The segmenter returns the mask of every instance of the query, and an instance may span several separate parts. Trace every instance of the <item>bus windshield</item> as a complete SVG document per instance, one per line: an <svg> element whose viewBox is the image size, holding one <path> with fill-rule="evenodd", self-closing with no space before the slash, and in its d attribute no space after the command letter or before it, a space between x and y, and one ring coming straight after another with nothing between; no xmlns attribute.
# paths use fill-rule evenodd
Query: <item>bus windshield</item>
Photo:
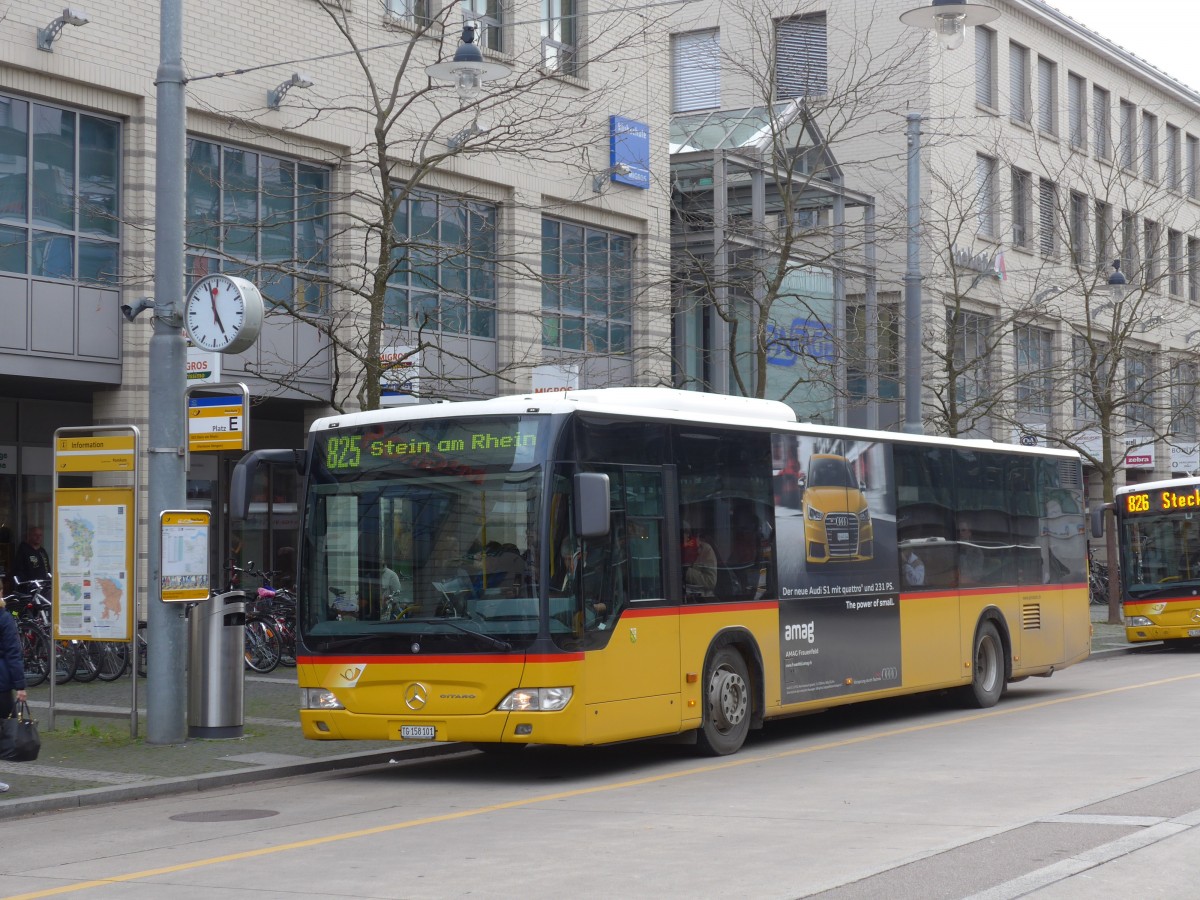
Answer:
<svg viewBox="0 0 1200 900"><path fill-rule="evenodd" d="M469 420L421 420L365 426L318 435L315 439L301 563L300 632L314 649L331 649L349 642L368 650L372 644L394 651L396 636L435 652L473 652L507 650L535 639L539 623L536 539L543 470L538 451L545 445L546 417L526 416Z"/></svg>
<svg viewBox="0 0 1200 900"><path fill-rule="evenodd" d="M1170 592L1184 585L1200 585L1200 514L1194 511L1171 510L1126 517L1121 520L1121 553L1124 582L1129 596L1134 599L1165 591Z"/></svg>

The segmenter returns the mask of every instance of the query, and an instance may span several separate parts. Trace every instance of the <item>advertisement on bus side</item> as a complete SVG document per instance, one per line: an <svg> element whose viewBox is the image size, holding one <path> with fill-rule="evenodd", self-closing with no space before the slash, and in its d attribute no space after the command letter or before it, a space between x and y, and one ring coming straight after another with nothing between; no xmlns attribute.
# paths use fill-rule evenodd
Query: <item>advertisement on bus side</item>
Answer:
<svg viewBox="0 0 1200 900"><path fill-rule="evenodd" d="M780 615L783 702L790 703L901 685L901 659L898 566L891 447L877 442L778 434L773 437Z"/></svg>

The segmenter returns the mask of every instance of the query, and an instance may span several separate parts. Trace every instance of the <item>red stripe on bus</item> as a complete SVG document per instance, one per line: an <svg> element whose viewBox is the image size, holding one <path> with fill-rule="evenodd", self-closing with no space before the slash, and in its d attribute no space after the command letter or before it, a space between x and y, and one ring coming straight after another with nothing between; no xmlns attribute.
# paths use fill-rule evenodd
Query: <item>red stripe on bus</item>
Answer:
<svg viewBox="0 0 1200 900"><path fill-rule="evenodd" d="M407 664L450 664L535 663L539 664L546 663L577 662L584 660L584 654L579 651L560 654L543 654L527 655L523 654L501 655L445 655L415 654L411 655L317 656L299 656L297 662L301 665L331 665L377 663L398 665Z"/></svg>
<svg viewBox="0 0 1200 900"><path fill-rule="evenodd" d="M1013 586L977 587L962 589L947 589L931 591L915 591L903 592L899 595L901 600L939 599L958 597L969 597L989 595L1008 595L1050 590L1083 590L1088 586L1083 582L1068 584L1045 584L1011 587Z"/></svg>

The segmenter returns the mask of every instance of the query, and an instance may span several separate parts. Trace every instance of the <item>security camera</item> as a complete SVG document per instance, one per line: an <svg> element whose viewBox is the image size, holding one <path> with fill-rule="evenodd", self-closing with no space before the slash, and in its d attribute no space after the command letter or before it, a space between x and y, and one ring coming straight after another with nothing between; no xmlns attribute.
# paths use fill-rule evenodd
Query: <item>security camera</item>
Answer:
<svg viewBox="0 0 1200 900"><path fill-rule="evenodd" d="M154 298L143 297L131 304L122 305L120 309L125 319L130 323L134 322L139 315L149 309L153 309L155 305Z"/></svg>

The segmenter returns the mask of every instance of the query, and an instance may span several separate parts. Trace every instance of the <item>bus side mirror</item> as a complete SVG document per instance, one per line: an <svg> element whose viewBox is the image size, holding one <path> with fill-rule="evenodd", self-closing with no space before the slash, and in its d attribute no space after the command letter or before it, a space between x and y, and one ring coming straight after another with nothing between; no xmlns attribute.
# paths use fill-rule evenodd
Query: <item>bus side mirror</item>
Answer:
<svg viewBox="0 0 1200 900"><path fill-rule="evenodd" d="M597 473L579 473L574 476L575 508L575 530L577 535L582 538L602 537L608 534L610 529L610 481L607 474Z"/></svg>
<svg viewBox="0 0 1200 900"><path fill-rule="evenodd" d="M229 501L229 510L232 521L243 521L248 517L253 484L260 465L268 463L291 463L302 473L303 451L296 451L288 449L263 449L253 451L245 455L236 465L231 475Z"/></svg>
<svg viewBox="0 0 1200 900"><path fill-rule="evenodd" d="M1109 507L1107 503L1102 505L1091 510L1091 529L1093 538L1102 538L1105 532L1104 525L1104 512Z"/></svg>

